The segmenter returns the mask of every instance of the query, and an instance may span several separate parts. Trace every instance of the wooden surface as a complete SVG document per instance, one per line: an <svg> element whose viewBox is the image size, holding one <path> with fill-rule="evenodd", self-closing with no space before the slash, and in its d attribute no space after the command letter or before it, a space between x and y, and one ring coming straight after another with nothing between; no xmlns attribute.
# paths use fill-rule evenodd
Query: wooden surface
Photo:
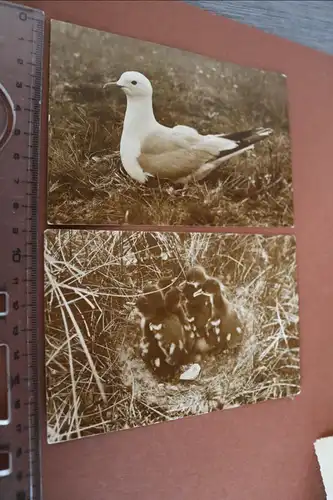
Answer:
<svg viewBox="0 0 333 500"><path fill-rule="evenodd" d="M243 23L254 26L268 32L328 53L333 55L333 2L329 0L236 0L186 0L190 3L212 12L216 13Z"/></svg>
<svg viewBox="0 0 333 500"><path fill-rule="evenodd" d="M46 500L268 500L325 500L325 495L313 446L315 439L333 432L333 343L331 314L333 290L333 198L331 192L332 172L331 149L333 104L332 96L333 80L332 58L326 55L179 2L69 1L29 1L28 5L42 8L48 17L159 43L195 52L221 60L283 72L288 76L292 141L295 213L295 228L297 248L300 307L302 392L295 400L274 401L227 411L220 411L201 416L54 445L46 445L45 416L40 417L43 427L43 481ZM45 226L46 174L47 160L47 96L43 105L43 141L41 181L40 230ZM40 254L40 303L43 303L42 258ZM42 325L44 315L41 309L40 319ZM47 73L45 83L47 92Z"/></svg>

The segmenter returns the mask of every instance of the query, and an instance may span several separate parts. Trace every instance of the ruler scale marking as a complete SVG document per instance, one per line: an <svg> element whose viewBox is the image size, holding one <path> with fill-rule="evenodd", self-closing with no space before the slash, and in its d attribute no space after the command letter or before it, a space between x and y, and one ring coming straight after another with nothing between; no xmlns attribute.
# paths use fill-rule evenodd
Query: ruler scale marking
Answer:
<svg viewBox="0 0 333 500"><path fill-rule="evenodd" d="M41 500L40 467L38 341L37 334L37 245L38 238L37 217L40 135L40 115L42 84L42 67L44 24L44 15L41 11L0 1L0 31L3 36L2 50L0 54L0 63L3 70L0 79L0 91L2 86L13 102L16 113L15 129L0 155L0 227L1 231L0 254L2 266L0 270L0 285L9 295L10 305L8 314L0 320L0 344L8 345L10 356L10 424L0 426L0 448L9 450L11 457L11 474L0 478L0 497L9 500ZM3 122L0 106L0 127Z"/></svg>

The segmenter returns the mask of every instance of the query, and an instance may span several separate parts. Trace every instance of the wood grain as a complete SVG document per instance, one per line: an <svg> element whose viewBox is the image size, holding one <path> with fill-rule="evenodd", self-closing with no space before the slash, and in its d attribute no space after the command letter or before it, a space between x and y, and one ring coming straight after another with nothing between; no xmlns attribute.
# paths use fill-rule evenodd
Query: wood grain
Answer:
<svg viewBox="0 0 333 500"><path fill-rule="evenodd" d="M249 25L254 26L265 31L318 50L333 54L333 2L316 0L299 1L291 0L243 0L233 0L229 1L225 0L187 0L187 3L198 6L209 11Z"/></svg>

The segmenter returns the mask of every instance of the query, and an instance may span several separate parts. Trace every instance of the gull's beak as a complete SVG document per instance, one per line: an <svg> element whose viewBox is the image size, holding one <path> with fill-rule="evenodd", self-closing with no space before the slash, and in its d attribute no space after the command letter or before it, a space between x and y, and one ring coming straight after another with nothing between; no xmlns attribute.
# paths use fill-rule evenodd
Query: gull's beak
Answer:
<svg viewBox="0 0 333 500"><path fill-rule="evenodd" d="M116 82L108 82L103 85L103 89L104 89L109 86L115 86L122 87L119 83L119 81L114 81Z"/></svg>
<svg viewBox="0 0 333 500"><path fill-rule="evenodd" d="M202 289L200 289L196 291L193 295L193 297L196 297L202 295L203 293Z"/></svg>

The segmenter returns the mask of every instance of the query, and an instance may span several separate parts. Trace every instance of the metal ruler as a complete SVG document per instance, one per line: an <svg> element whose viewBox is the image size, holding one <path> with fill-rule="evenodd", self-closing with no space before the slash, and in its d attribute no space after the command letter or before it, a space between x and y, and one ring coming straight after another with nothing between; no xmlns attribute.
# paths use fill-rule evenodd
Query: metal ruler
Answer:
<svg viewBox="0 0 333 500"><path fill-rule="evenodd" d="M0 500L41 500L40 476L39 399L40 394L38 368L39 352L37 334L37 249L38 244L37 217L40 136L40 120L44 26L44 12L0 1L0 391Z"/></svg>

